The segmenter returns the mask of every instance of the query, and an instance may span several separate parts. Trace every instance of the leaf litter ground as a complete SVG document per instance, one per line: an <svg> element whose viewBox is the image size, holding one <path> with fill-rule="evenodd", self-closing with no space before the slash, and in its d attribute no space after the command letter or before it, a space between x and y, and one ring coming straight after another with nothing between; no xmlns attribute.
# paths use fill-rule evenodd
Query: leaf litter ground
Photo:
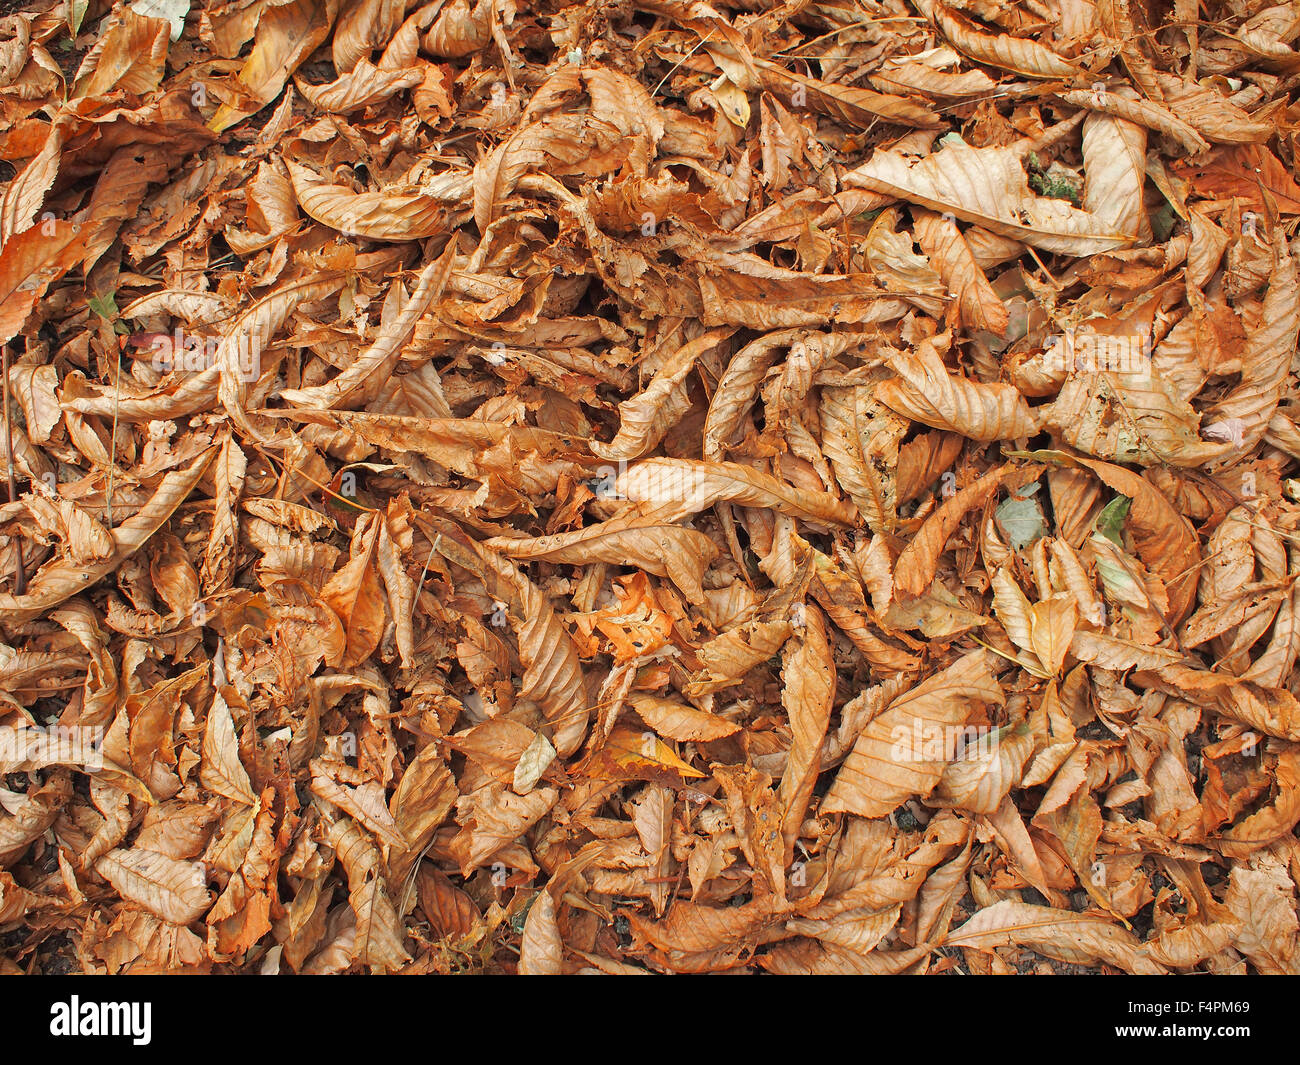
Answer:
<svg viewBox="0 0 1300 1065"><path fill-rule="evenodd" d="M1298 291L1294 8L1253 0L1158 6L1070 1L745 3L335 0L6 3L0 25L0 290L8 496L0 516L0 972L251 972L1296 973L1300 819Z"/></svg>

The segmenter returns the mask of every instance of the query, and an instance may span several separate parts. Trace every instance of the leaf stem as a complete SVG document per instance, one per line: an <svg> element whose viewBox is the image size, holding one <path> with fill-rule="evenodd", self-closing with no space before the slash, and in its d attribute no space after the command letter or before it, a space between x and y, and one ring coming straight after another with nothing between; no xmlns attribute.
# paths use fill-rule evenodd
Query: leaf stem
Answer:
<svg viewBox="0 0 1300 1065"><path fill-rule="evenodd" d="M9 371L8 344L0 345L0 373L3 377L3 397L8 499L11 503L17 499L15 480L13 442L10 412ZM21 537L15 537L15 553L14 591L17 596L26 595L26 576L23 558Z"/></svg>

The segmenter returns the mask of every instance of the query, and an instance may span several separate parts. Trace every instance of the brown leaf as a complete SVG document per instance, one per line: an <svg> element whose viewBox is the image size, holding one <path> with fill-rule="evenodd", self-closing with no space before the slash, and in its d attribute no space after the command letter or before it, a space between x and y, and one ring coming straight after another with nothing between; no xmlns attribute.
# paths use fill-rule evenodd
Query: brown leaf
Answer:
<svg viewBox="0 0 1300 1065"><path fill-rule="evenodd" d="M346 646L342 660L332 664L344 669L354 666L370 656L382 636L385 622L382 587L375 566L375 552L380 520L374 515L363 518L358 524L352 540L350 561L333 576L321 591L321 601L331 608L343 624L346 635Z"/></svg>
<svg viewBox="0 0 1300 1065"><path fill-rule="evenodd" d="M327 38L335 20L339 6L337 0L291 0L289 4L265 9L258 20L256 39L253 50L229 86L224 88L223 102L207 125L218 133L259 110L277 96L290 76Z"/></svg>
<svg viewBox="0 0 1300 1065"><path fill-rule="evenodd" d="M849 811L864 817L884 817L908 798L928 796L944 775L945 765L955 757L958 737L974 705L1001 704L1005 696L989 670L987 653L974 651L917 685L909 692L893 700L861 733L822 803L822 812Z"/></svg>
<svg viewBox="0 0 1300 1065"><path fill-rule="evenodd" d="M945 945L986 950L1009 945L1024 946L1066 963L1089 965L1101 960L1137 975L1164 974L1164 968L1152 960L1131 933L1105 919L1090 915L1051 909L1008 900L984 908L946 938Z"/></svg>
<svg viewBox="0 0 1300 1065"><path fill-rule="evenodd" d="M892 195L909 202L976 224L992 232L1047 251L1073 255L1085 255L1115 249L1126 244L1126 238L1101 219L1059 200L1033 194L1016 153L1008 149L976 148L950 144L912 166L898 153L877 151L867 163L846 175L848 185Z"/></svg>
<svg viewBox="0 0 1300 1065"><path fill-rule="evenodd" d="M519 975L559 975L562 971L563 951L564 947L556 921L554 902L547 891L542 891L537 896L529 910L521 940L518 970Z"/></svg>
<svg viewBox="0 0 1300 1065"><path fill-rule="evenodd" d="M795 841L799 837L804 817L821 769L821 747L828 728L836 690L836 671L821 612L810 604L802 610L803 632L787 643L783 650L783 703L788 713L793 739L778 793L783 810L782 828L785 844L787 865L793 858Z"/></svg>
<svg viewBox="0 0 1300 1065"><path fill-rule="evenodd" d="M295 194L303 211L313 219L332 229L376 240L397 241L428 237L442 231L446 224L447 207L443 197L426 193L393 191L355 192L347 187L322 180L307 167L286 159ZM444 190L439 187L438 192L451 192L454 187Z"/></svg>
<svg viewBox="0 0 1300 1065"><path fill-rule="evenodd" d="M117 848L107 853L96 862L95 868L123 897L136 903L165 921L180 925L189 924L205 912L212 900L205 884L201 866L176 860L159 853L136 848L127 849Z"/></svg>
<svg viewBox="0 0 1300 1065"><path fill-rule="evenodd" d="M932 344L924 341L915 353L901 353L891 358L890 365L900 374L900 380L886 381L877 388L876 395L880 401L904 417L976 440L987 441L1028 436L1035 432L1035 423L1022 396L1011 385L978 383L949 373Z"/></svg>
<svg viewBox="0 0 1300 1065"><path fill-rule="evenodd" d="M918 597L930 586L949 539L959 526L969 511L984 504L1006 483L1016 488L1039 475L1040 467L1014 467L1006 465L991 470L974 483L960 490L943 504L927 521L900 554L895 567L895 592L901 596Z"/></svg>

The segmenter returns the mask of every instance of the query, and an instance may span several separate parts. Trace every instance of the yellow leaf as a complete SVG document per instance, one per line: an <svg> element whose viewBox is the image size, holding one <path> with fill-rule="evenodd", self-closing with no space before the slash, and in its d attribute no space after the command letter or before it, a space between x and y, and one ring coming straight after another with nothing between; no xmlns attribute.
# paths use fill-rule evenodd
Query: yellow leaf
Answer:
<svg viewBox="0 0 1300 1065"><path fill-rule="evenodd" d="M750 121L751 109L746 93L723 75L712 87L713 94L721 113L740 129L744 129Z"/></svg>
<svg viewBox="0 0 1300 1065"><path fill-rule="evenodd" d="M706 774L695 769L679 758L671 748L652 732L621 726L611 733L605 749L621 767L632 769L651 767L667 768L687 778L704 778Z"/></svg>
<svg viewBox="0 0 1300 1065"><path fill-rule="evenodd" d="M1030 640L1033 651L1051 676L1056 676L1060 672L1073 635L1077 618L1077 608L1075 602L1067 596L1059 595L1033 605L1029 612Z"/></svg>

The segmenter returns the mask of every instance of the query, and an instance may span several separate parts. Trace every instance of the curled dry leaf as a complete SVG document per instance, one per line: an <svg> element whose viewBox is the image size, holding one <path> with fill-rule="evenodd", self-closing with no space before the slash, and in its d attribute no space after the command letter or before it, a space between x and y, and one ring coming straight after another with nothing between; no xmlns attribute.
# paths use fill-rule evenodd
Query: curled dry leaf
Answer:
<svg viewBox="0 0 1300 1065"><path fill-rule="evenodd" d="M548 892L541 891L529 909L522 936L518 971L519 975L558 975L562 972L563 944L556 922L555 905Z"/></svg>
<svg viewBox="0 0 1300 1065"><path fill-rule="evenodd" d="M1047 251L1073 255L1088 255L1121 247L1130 240L1102 219L1072 206L1067 201L1033 194L1017 154L1010 149L978 148L950 144L911 166L901 154L879 151L867 163L848 174L847 181L850 185L886 194L977 225L989 231Z"/></svg>
<svg viewBox="0 0 1300 1065"><path fill-rule="evenodd" d="M1001 703L1005 697L990 670L988 653L977 649L894 700L864 728L839 771L821 808L828 812L844 809L864 817L884 817L909 798L928 796L942 778L946 765L956 757L956 743L973 706Z"/></svg>
<svg viewBox="0 0 1300 1065"><path fill-rule="evenodd" d="M286 159L295 194L303 211L313 219L332 229L377 240L396 241L428 237L443 231L446 221L446 206L438 196L425 193L405 193L393 191L357 192L348 187L324 181L305 166Z"/></svg>
<svg viewBox="0 0 1300 1065"><path fill-rule="evenodd" d="M989 441L1030 436L1035 430L1035 422L1023 397L1011 385L978 383L948 372L932 343L923 341L915 353L900 354L891 359L890 365L899 375L899 380L885 382L876 389L877 399L904 417L979 441Z"/></svg>
<svg viewBox="0 0 1300 1065"><path fill-rule="evenodd" d="M203 913L212 900L204 882L202 867L193 863L180 861L160 853L137 848L125 849L117 848L99 858L95 868L122 896L147 910L163 920L180 925L188 924Z"/></svg>
<svg viewBox="0 0 1300 1065"><path fill-rule="evenodd" d="M931 20L953 46L974 59L1021 75L1042 78L1069 78L1078 73L1078 69L1045 45L1033 40L1012 35L983 33L974 27L972 20L938 0L921 0L915 6Z"/></svg>
<svg viewBox="0 0 1300 1065"><path fill-rule="evenodd" d="M805 520L834 525L852 525L852 509L823 490L796 487L752 467L730 462L714 463L675 459L648 459L631 466L618 480L618 490L630 500L658 506L664 517L679 520L721 502L736 503L749 507L768 508Z"/></svg>
<svg viewBox="0 0 1300 1065"><path fill-rule="evenodd" d="M1089 965L1101 960L1136 975L1157 975L1167 971L1152 959L1133 935L1107 919L1006 900L980 910L946 938L945 945L986 950L1009 944L1023 945L1067 963Z"/></svg>

